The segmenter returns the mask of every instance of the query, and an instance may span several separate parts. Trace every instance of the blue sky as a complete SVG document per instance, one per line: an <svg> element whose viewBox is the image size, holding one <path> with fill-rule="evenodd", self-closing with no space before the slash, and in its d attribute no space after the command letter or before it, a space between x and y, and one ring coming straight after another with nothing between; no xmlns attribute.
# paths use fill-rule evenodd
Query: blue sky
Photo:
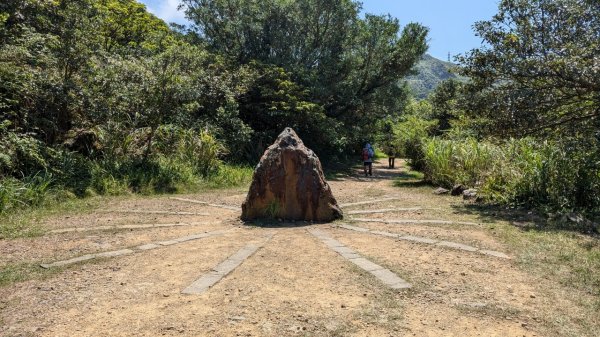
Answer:
<svg viewBox="0 0 600 337"><path fill-rule="evenodd" d="M449 54L455 55L480 46L482 41L474 35L472 28L473 22L490 19L496 13L498 0L363 0L363 10L368 13L379 14L389 14L399 19L402 25L411 22L418 22L430 28L429 42L430 48L428 53L439 59L446 60ZM147 5L150 11L167 22L187 23L182 12L176 11L180 0L137 0Z"/></svg>

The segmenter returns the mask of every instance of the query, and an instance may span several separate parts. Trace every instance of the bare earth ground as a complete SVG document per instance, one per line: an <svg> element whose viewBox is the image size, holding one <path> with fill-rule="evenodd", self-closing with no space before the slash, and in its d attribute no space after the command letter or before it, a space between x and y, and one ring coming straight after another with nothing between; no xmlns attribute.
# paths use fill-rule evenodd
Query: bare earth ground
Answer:
<svg viewBox="0 0 600 337"><path fill-rule="evenodd" d="M577 330L578 308L572 295L556 282L533 275L518 266L514 255L495 233L496 226L509 226L501 220L484 222L478 215L457 211L463 199L447 196L434 196L430 187L394 187L391 180L405 168L389 170L377 163L374 178L364 178L357 174L329 182L340 204L386 199L375 203L345 206L346 220L332 224L279 223L275 226L256 226L240 223L238 211L173 199L167 196L149 198L135 197L114 199L90 214L68 215L44 220L45 236L0 241L0 266L48 263L94 253L112 251L222 229L226 231L222 234L111 258L102 258L58 268L51 276L17 283L0 288L0 336L502 336L551 336L570 335L591 336L593 332ZM316 227L366 258L389 269L412 285L411 289L393 290L334 251L307 231ZM249 243L263 240L273 234L265 245L207 291L194 295L182 294L182 290ZM344 229L342 223L373 230L455 242L505 253L512 258L508 259ZM238 207L245 197L246 188L176 197ZM405 224L353 221L352 217L385 220L444 220L475 223L471 225L445 224ZM348 215L349 211L414 208L421 210L397 210L381 213ZM550 312L569 312L564 321L549 321ZM60 229L78 229L72 232L50 233ZM166 227L132 227L158 224Z"/></svg>

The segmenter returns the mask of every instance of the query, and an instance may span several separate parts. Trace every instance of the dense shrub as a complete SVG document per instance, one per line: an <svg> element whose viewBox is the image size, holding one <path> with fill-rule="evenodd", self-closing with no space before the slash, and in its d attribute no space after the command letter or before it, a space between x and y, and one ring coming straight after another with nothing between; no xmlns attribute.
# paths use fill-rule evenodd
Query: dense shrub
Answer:
<svg viewBox="0 0 600 337"><path fill-rule="evenodd" d="M497 157L496 152L497 148L490 144L484 143L480 143L473 139L469 139L462 141L443 140L438 138L434 138L428 140L423 143L423 155L424 169L426 178L437 184L449 187L457 183L472 186L480 185L487 175L492 171L493 163L492 159Z"/></svg>
<svg viewBox="0 0 600 337"><path fill-rule="evenodd" d="M479 142L473 139L459 141L434 138L424 142L424 169L427 179L433 183L447 187L457 184L464 184L471 187L477 187L485 198L500 203L542 207L549 210L564 211L579 211L596 214L600 213L600 196L597 192L600 187L600 148L598 142L586 142L576 139L561 142L539 141L527 138L518 140L513 139L500 144L495 144L488 142Z"/></svg>
<svg viewBox="0 0 600 337"><path fill-rule="evenodd" d="M52 181L52 177L45 175L37 175L20 180L11 177L0 180L0 214L12 210L28 206L36 206L42 204L50 193L50 188Z"/></svg>
<svg viewBox="0 0 600 337"><path fill-rule="evenodd" d="M199 186L216 187L229 187L247 182L252 173L250 169L224 166L219 158L226 152L225 147L212 136L209 132L183 128L171 125L163 125L155 131L153 152L148 156L144 155L143 145L148 136L149 129L140 129L128 134L97 129L104 152L91 157L59 147L55 148L48 147L34 138L5 131L0 141L0 214L20 208L40 205L47 201L67 195L83 197L98 194L115 195L134 192L139 193L170 193L182 190L190 190Z"/></svg>
<svg viewBox="0 0 600 337"><path fill-rule="evenodd" d="M10 124L6 120L0 127L0 177L5 176L10 176L21 177L34 174L41 170L45 170L48 166L47 158L49 149L40 141L29 134L19 134L7 131L1 127Z"/></svg>
<svg viewBox="0 0 600 337"><path fill-rule="evenodd" d="M597 142L588 143L573 139L561 142L553 142L549 141L541 142L531 139L515 140L506 143L502 148L502 156L495 166L495 170L492 175L496 181L488 179L486 188L497 200L515 202L520 204L542 206L550 209L566 211L580 210L596 213L600 212L600 196L597 192L600 185L600 154Z"/></svg>
<svg viewBox="0 0 600 337"><path fill-rule="evenodd" d="M403 157L408 158L410 164L414 169L419 170L424 169L424 143L429 135L430 132L437 122L428 120L415 116L407 116L405 120L397 124L394 128L394 132L397 149L397 155Z"/></svg>

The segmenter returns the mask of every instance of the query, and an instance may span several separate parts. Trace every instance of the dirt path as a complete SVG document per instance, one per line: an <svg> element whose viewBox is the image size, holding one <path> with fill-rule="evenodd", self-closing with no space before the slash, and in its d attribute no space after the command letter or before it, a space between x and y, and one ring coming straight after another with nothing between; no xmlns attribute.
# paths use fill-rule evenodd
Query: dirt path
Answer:
<svg viewBox="0 0 600 337"><path fill-rule="evenodd" d="M43 224L48 234L37 238L0 241L1 265L53 263L89 254L132 249L134 253L113 257L98 258L61 267L48 277L13 284L0 289L0 336L377 336L544 336L558 333L543 322L545 313L558 307L572 308L568 298L557 304L548 292L549 285L518 268L512 252L494 236L494 227L503 223L484 222L475 215L457 212L453 206L464 202L458 198L431 195L431 187L393 187L393 179L404 169L389 170L377 164L374 178L363 178L358 174L329 182L338 201L345 205L346 219L338 223L323 225L292 223L267 228L243 225L239 220L238 208L245 196L245 189L170 197L119 199L90 214L50 219ZM387 270L410 284L411 289L392 289L369 271L360 268L346 255L337 252L309 231L315 228L361 257ZM260 242L262 247L229 271L220 274L212 269L235 261L236 252ZM213 286L199 293L183 294L183 290L209 274L216 278ZM191 240L172 241L177 238L215 231L219 233ZM506 256L485 255L480 251L495 251ZM172 242L164 245L147 246L158 242ZM153 249L136 250L140 246ZM462 249L461 245L476 249Z"/></svg>

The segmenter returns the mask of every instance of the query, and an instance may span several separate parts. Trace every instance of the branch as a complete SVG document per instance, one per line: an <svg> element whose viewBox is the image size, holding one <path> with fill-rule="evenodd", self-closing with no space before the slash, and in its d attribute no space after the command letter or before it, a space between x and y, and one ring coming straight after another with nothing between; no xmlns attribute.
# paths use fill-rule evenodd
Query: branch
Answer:
<svg viewBox="0 0 600 337"><path fill-rule="evenodd" d="M563 125L568 123L581 121L594 118L600 116L600 106L594 112L586 115L580 116L572 116L568 118L553 122L552 123L544 124L538 127L526 130L524 135L527 136L531 135L545 129L551 128Z"/></svg>

